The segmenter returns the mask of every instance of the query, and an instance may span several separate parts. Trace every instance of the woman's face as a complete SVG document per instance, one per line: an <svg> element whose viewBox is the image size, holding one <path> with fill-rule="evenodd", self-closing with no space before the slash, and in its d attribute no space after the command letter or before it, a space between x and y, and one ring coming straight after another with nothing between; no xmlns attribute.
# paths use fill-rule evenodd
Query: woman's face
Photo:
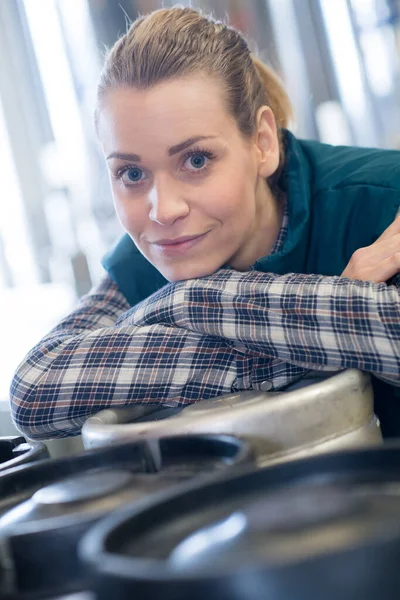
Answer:
<svg viewBox="0 0 400 600"><path fill-rule="evenodd" d="M257 131L251 139L245 139L226 108L221 85L211 77L200 75L166 81L146 90L127 88L109 90L103 98L98 121L99 136L110 172L115 205L120 222L145 257L170 281L195 278L208 275L227 264L239 270L245 270L254 262L269 251L279 230L279 209L266 184L265 178L274 172L279 163L279 149L273 116L268 108L259 111Z"/></svg>

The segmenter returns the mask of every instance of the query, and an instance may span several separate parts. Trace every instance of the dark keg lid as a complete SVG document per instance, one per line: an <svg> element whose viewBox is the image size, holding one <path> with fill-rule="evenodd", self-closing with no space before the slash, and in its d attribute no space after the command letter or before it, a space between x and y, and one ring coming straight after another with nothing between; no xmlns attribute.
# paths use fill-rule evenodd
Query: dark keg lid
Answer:
<svg viewBox="0 0 400 600"><path fill-rule="evenodd" d="M5 595L1 594L1 600L96 600L95 596L92 592L88 592L84 591L65 595L61 595L53 596L45 595L45 596L41 594L32 596L9 594Z"/></svg>
<svg viewBox="0 0 400 600"><path fill-rule="evenodd" d="M96 600L95 596L92 592L88 592L84 591L65 595L61 595L53 596L45 595L45 596L41 594L32 596L9 594L5 595L1 594L1 600Z"/></svg>
<svg viewBox="0 0 400 600"><path fill-rule="evenodd" d="M11 468L37 461L49 457L49 453L47 448L43 442L27 442L25 438L21 436L6 436L4 437L0 437L0 474L3 475L3 472Z"/></svg>
<svg viewBox="0 0 400 600"><path fill-rule="evenodd" d="M393 445L376 449L356 450L312 458L231 476L201 485L193 483L158 500L150 500L139 507L121 509L98 525L85 537L81 549L82 558L95 570L97 578L96 590L99 598L140 598L208 600L257 600L270 597L276 600L336 600L395 599L400 595L400 445Z"/></svg>
<svg viewBox="0 0 400 600"><path fill-rule="evenodd" d="M82 589L85 585L85 574L76 555L77 542L92 523L118 506L139 500L148 495L178 484L192 477L209 476L227 468L243 464L253 464L251 451L248 444L230 436L218 435L195 435L112 446L83 453L77 456L54 460L49 460L16 470L0 479L0 533L7 554L11 572L8 579L16 581L16 588L21 591L38 591L50 589L57 593Z"/></svg>

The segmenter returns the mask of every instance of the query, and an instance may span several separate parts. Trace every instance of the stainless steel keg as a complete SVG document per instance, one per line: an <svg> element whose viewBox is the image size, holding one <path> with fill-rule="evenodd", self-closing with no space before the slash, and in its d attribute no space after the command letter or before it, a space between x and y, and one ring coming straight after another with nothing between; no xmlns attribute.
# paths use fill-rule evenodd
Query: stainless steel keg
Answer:
<svg viewBox="0 0 400 600"><path fill-rule="evenodd" d="M280 393L248 392L226 395L192 404L171 415L171 409L151 406L134 406L121 409L105 410L88 419L81 430L85 447L90 448L126 441L132 441L145 438L198 433L222 433L235 435L251 442L259 465L264 465L343 448L381 443L382 439L379 423L373 412L373 394L370 376L354 369L350 369L297 389Z"/></svg>

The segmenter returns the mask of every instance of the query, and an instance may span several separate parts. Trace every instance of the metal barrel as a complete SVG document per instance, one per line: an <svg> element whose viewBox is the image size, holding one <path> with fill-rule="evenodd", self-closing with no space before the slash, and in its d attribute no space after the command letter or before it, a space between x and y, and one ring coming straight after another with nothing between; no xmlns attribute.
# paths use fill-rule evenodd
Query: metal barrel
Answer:
<svg viewBox="0 0 400 600"><path fill-rule="evenodd" d="M233 435L248 440L252 444L259 466L343 448L382 443L382 438L379 423L374 414L373 403L373 393L370 375L354 369L349 369L330 376L320 381L290 391L277 393L265 392L246 392L226 395L189 405L176 414L169 415L174 409L142 405L103 411L88 419L81 430L85 449L123 442L149 438L200 433L220 433Z"/></svg>

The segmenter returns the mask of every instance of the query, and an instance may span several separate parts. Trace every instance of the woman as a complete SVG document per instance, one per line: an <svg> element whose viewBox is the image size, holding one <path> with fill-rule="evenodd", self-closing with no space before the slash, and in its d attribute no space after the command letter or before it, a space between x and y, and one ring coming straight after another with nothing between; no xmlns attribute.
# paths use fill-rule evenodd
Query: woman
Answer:
<svg viewBox="0 0 400 600"><path fill-rule="evenodd" d="M400 205L400 152L336 147L298 140L285 129L291 115L290 102L275 75L251 54L244 39L236 31L189 8L162 9L137 20L112 49L105 64L99 87L96 122L99 138L109 169L117 214L127 234L104 260L107 275L97 288L82 299L76 311L66 318L30 352L14 376L11 389L12 414L17 427L31 438L59 437L78 433L86 417L102 409L136 403L158 403L174 407L233 391L255 389L281 390L315 370L334 371L352 366L372 373L383 390L380 399L387 404L379 408L389 434L400 432L400 420L384 412L396 409L394 397L400 383L400 303L398 274L400 267L400 219L395 219Z"/></svg>

